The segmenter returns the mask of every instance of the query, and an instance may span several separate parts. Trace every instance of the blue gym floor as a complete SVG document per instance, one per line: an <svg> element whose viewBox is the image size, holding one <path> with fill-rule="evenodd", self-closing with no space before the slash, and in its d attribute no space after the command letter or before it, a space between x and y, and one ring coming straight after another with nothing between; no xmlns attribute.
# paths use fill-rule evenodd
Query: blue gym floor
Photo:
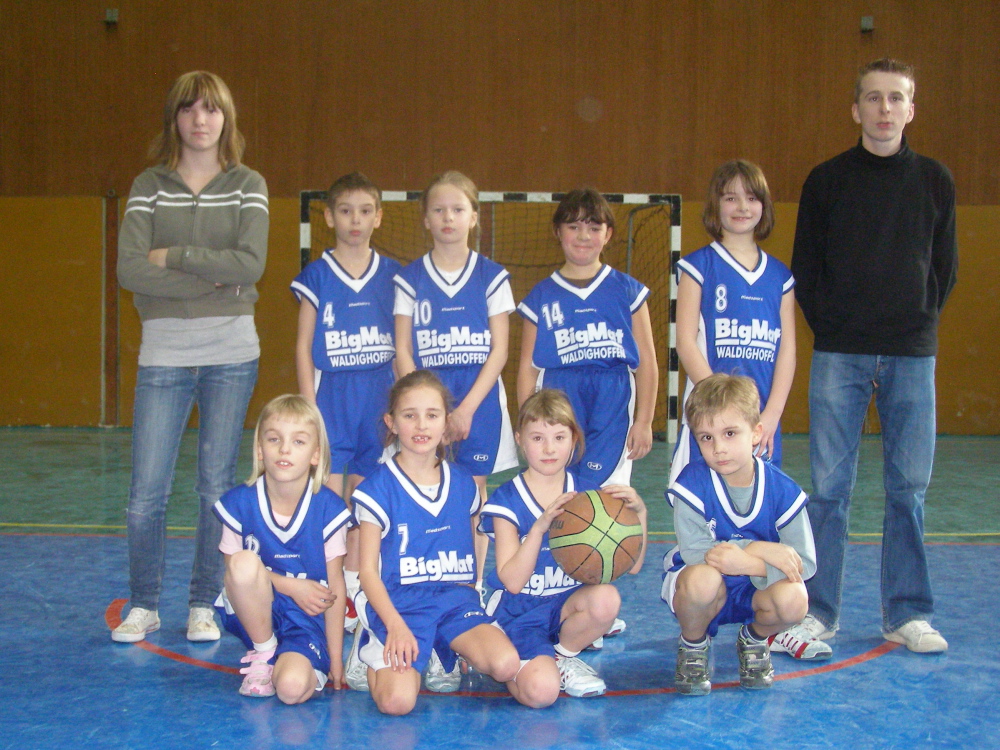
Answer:
<svg viewBox="0 0 1000 750"><path fill-rule="evenodd" d="M672 542L671 524L661 496L668 448L660 443L637 468L634 483L650 505L653 536L643 573L620 582L627 632L606 642L604 651L585 655L608 682L609 695L594 699L561 698L552 708L534 712L517 705L497 684L466 676L461 694L421 696L415 711L405 718L382 718L367 694L330 691L304 705L290 708L273 699L247 699L237 694L242 646L231 635L214 644L191 644L183 637L191 552L193 439L186 436L168 520L171 527L160 630L138 645L112 644L107 629L117 623L128 593L126 547L122 529L129 468L128 431L0 429L0 447L6 458L0 498L0 555L7 573L0 582L0 748L316 748L371 747L383 750L480 747L567 748L852 748L1000 747L1000 719L993 705L1000 678L1000 647L992 630L1000 589L1000 539L996 488L1000 483L1000 440L980 438L942 438L927 506L928 546L938 610L934 621L951 643L948 654L922 657L883 641L879 632L878 579L881 480L877 439L866 439L853 515L843 615L832 662L809 664L775 653L776 684L770 691L746 692L736 686L735 628L724 628L715 642L713 693L703 698L680 697L671 688L678 626L658 597L660 558ZM808 488L807 438L786 437L786 469Z"/></svg>

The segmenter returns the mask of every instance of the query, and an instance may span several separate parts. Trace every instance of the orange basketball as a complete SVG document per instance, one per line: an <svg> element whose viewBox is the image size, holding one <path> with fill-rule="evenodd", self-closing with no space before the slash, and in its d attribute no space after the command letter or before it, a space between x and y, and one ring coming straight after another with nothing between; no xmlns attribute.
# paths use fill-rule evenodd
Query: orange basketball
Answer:
<svg viewBox="0 0 1000 750"><path fill-rule="evenodd" d="M562 514L555 519L549 529L550 549L555 560L570 577L584 584L610 583L632 568L642 551L643 539L641 524L636 514L621 500L597 490L577 493L564 507Z"/></svg>

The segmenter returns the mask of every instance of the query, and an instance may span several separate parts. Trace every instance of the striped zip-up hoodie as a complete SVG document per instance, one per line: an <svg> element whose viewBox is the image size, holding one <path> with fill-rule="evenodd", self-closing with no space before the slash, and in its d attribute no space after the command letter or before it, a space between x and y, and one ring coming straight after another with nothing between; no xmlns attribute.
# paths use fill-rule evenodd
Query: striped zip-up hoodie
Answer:
<svg viewBox="0 0 1000 750"><path fill-rule="evenodd" d="M260 174L240 164L218 174L196 197L177 173L161 165L144 170L133 183L119 235L118 276L120 285L134 293L134 303L143 321L159 318L195 318L221 316L252 315L258 295L255 284L265 270L269 223L267 186ZM168 248L166 268L160 268L147 260L150 249Z"/></svg>

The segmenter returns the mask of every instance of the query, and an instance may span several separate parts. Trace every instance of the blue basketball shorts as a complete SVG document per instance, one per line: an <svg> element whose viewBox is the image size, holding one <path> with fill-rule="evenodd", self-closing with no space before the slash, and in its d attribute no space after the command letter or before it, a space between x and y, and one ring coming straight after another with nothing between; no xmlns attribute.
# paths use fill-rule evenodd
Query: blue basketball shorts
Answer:
<svg viewBox="0 0 1000 750"><path fill-rule="evenodd" d="M317 406L323 416L331 448L331 473L338 475L346 465L348 473L366 477L373 473L383 452L384 421L383 416L388 407L388 395L394 381L393 365L389 364L376 369L335 372L321 371L316 393Z"/></svg>
<svg viewBox="0 0 1000 750"><path fill-rule="evenodd" d="M627 436L632 425L635 406L635 377L625 365L610 368L572 367L541 370L537 383L539 387L554 388L564 391L570 400L576 419L584 433L586 443L583 458L573 467L579 476L602 486L609 484L630 484L632 461L627 458Z"/></svg>
<svg viewBox="0 0 1000 750"><path fill-rule="evenodd" d="M455 638L481 624L493 624L493 618L486 615L481 606L478 593L473 587L451 583L420 583L389 590L390 599L417 641L419 654L412 666L422 672L429 660L432 650L436 650L446 671L454 669L456 655L449 645ZM362 591L354 601L363 627L359 653L361 660L376 671L388 667L383 657L387 628Z"/></svg>
<svg viewBox="0 0 1000 750"><path fill-rule="evenodd" d="M272 606L272 629L279 643L270 662L274 664L280 655L287 652L297 653L306 657L312 665L317 678L317 692L324 689L330 669L331 661L327 646L324 619L322 615L314 617L307 614L289 597L274 590L274 600ZM226 630L240 639L248 650L253 649L253 642L234 612L223 589L216 601L215 607Z"/></svg>
<svg viewBox="0 0 1000 750"><path fill-rule="evenodd" d="M723 576L726 589L726 601L721 609L709 624L707 631L708 635L714 637L717 633L720 626L727 624L743 624L752 622L755 616L752 604L753 597L757 590L751 581L749 576ZM670 607L675 613L674 602L677 578L683 568L675 570L666 571L660 596Z"/></svg>
<svg viewBox="0 0 1000 750"><path fill-rule="evenodd" d="M518 460L507 404L507 397L502 381L499 379L481 403L473 416L469 437L453 446L455 463L466 469L474 476L485 476L517 466ZM472 387L480 371L478 367L441 368L434 371L452 394L455 406L461 403Z"/></svg>
<svg viewBox="0 0 1000 750"><path fill-rule="evenodd" d="M547 596L533 596L529 594L514 594L501 590L494 592L488 604L487 613L493 615L515 647L521 660L529 660L539 656L555 656L554 646L559 640L562 623L562 609L566 602L580 587L576 587L567 591Z"/></svg>

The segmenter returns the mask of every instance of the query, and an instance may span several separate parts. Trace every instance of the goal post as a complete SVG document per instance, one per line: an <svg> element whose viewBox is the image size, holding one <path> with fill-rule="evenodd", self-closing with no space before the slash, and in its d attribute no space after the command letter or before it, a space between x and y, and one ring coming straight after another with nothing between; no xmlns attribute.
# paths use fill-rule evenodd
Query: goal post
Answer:
<svg viewBox="0 0 1000 750"><path fill-rule="evenodd" d="M605 262L632 275L651 289L648 302L660 374L653 428L657 438L675 442L678 428L678 363L675 326L676 279L673 271L680 257L682 200L679 194L604 193L615 216L616 230L602 255ZM552 214L565 193L480 191L479 227L474 249L504 266L510 273L515 301L523 299L534 285L559 268L563 262L561 249L552 230ZM429 251L433 243L420 214L420 191L382 191L383 218L380 227L373 233L372 244L379 252L407 264ZM300 192L300 259L303 267L335 244L335 234L327 227L323 214L327 193L321 189ZM520 349L520 325L511 325L509 355L503 376L511 406L511 415L516 414L516 379Z"/></svg>

